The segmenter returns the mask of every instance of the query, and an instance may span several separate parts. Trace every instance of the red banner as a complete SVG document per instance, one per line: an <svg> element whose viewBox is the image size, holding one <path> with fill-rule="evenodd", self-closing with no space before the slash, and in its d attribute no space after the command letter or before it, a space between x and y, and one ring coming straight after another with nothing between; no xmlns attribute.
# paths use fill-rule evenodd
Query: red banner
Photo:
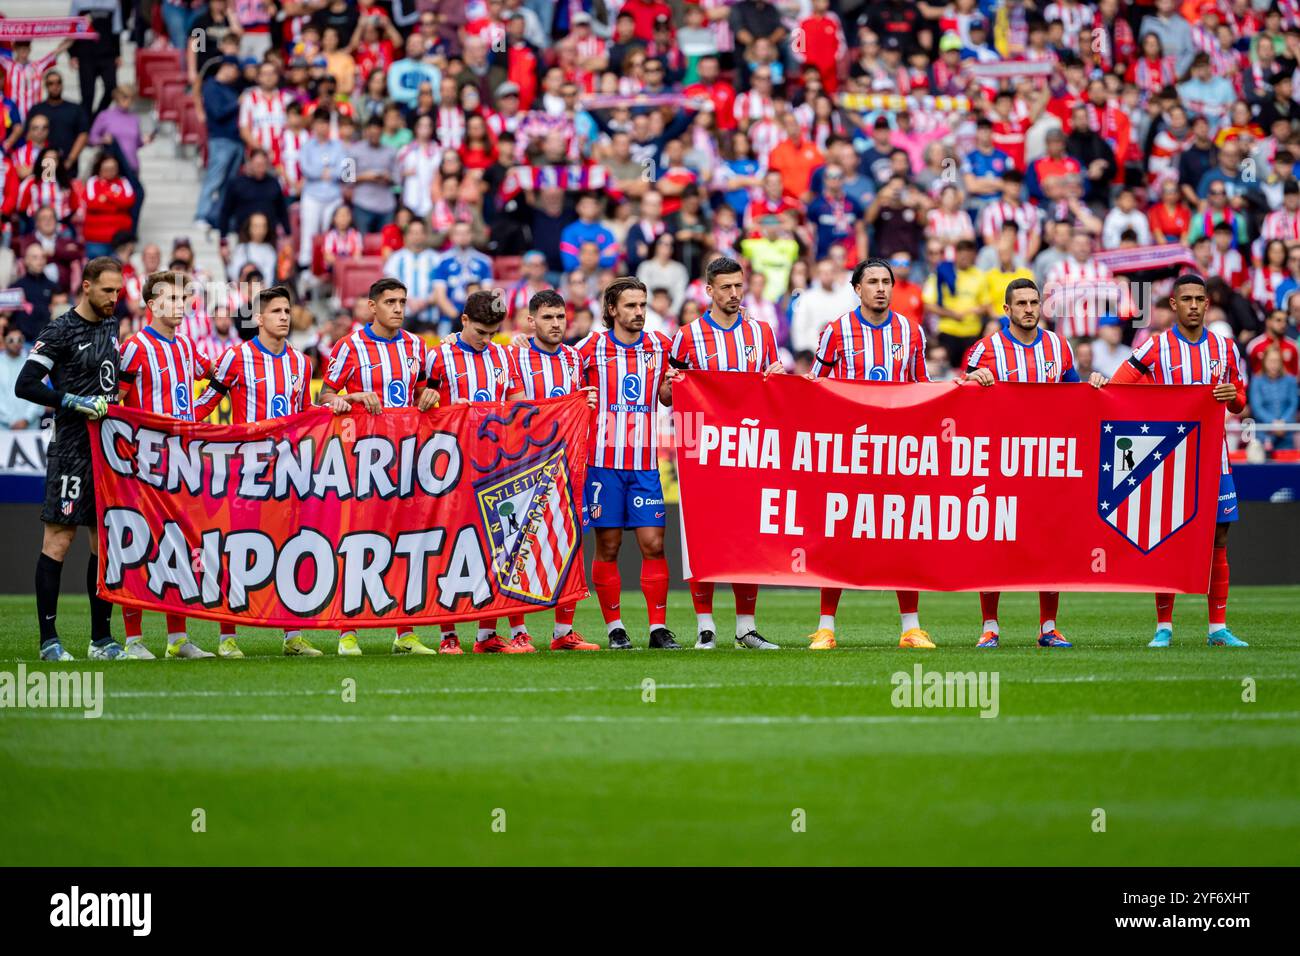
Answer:
<svg viewBox="0 0 1300 956"><path fill-rule="evenodd" d="M918 590L1033 590L1206 592L1223 452L1224 410L1207 387L998 384L881 384L691 372L674 388L685 573L707 581Z"/></svg>
<svg viewBox="0 0 1300 956"><path fill-rule="evenodd" d="M591 413L582 394L540 401L457 405L423 414L407 409L337 416L317 407L291 417L248 425L195 424L119 407L91 428L100 541L100 594L115 603L237 623L282 627L357 628L426 624L495 617L573 602L587 596L581 552L582 500Z"/></svg>
<svg viewBox="0 0 1300 956"><path fill-rule="evenodd" d="M87 40L99 37L91 27L90 17L85 16L77 17L26 19L0 19L0 42L5 43L43 39L73 38Z"/></svg>

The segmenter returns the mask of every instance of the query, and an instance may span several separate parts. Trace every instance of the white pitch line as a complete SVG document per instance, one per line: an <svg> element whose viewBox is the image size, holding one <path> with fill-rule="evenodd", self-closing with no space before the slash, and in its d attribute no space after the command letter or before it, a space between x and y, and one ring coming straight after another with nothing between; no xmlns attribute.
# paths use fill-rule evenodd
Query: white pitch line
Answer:
<svg viewBox="0 0 1300 956"><path fill-rule="evenodd" d="M598 685L553 687L468 686L360 689L366 693L388 696L427 695L492 694L599 693L641 692L643 688L639 684L619 686ZM122 699L323 697L339 696L340 689L318 690L195 690L152 690L108 692L108 698ZM1236 676L1164 675L1130 676L1080 675L1053 677L1000 678L1001 685L1142 682L1239 682L1243 678ZM655 683L658 690L775 689L796 688L859 688L892 686L891 680L856 681ZM1249 675L1255 680L1298 680L1300 676L1295 674Z"/></svg>
<svg viewBox="0 0 1300 956"><path fill-rule="evenodd" d="M411 715L348 715L143 713L129 714L105 713L97 719L115 721L266 723L407 723L411 724L482 723L487 724L553 722L582 723L634 723L735 725L908 724L980 721L973 707L969 716L874 715L776 715L694 716L570 714L555 716L483 714ZM1244 721L1300 721L1300 711L1243 712L1196 713L1004 715L992 719L1013 723L1063 722L1075 720L1098 723ZM24 710L30 720L84 720L82 713L51 710Z"/></svg>

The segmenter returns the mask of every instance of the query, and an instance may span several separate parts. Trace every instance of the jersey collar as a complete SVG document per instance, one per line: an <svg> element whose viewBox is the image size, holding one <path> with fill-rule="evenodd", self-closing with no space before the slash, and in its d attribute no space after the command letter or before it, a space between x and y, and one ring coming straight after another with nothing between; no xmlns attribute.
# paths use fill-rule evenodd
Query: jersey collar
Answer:
<svg viewBox="0 0 1300 956"><path fill-rule="evenodd" d="M1005 328L999 331L1006 340L1021 348L1028 349L1035 348L1041 341L1043 337L1043 330L1040 325L1036 331L1037 333L1034 341L1028 344L1023 343L1016 338L1010 332L1009 328Z"/></svg>
<svg viewBox="0 0 1300 956"><path fill-rule="evenodd" d="M465 352L475 355L481 355L485 353L491 344L491 341L480 350L477 350L470 346L462 338L458 337L454 344Z"/></svg>
<svg viewBox="0 0 1300 956"><path fill-rule="evenodd" d="M288 342L286 337L284 348L279 353L272 352L261 343L260 339L255 337L251 341L256 348L268 356L275 358L283 357L288 352Z"/></svg>
<svg viewBox="0 0 1300 956"><path fill-rule="evenodd" d="M1209 334L1208 327L1203 325L1201 336L1194 342L1187 339L1181 332L1176 322L1172 328L1175 337L1189 346L1198 346L1206 341Z"/></svg>
<svg viewBox="0 0 1300 956"><path fill-rule="evenodd" d="M640 335L636 341L632 343L623 343L615 337L613 328L606 331L610 342L619 347L627 349L635 349L641 346L645 338L644 328L641 332Z"/></svg>
<svg viewBox="0 0 1300 956"><path fill-rule="evenodd" d="M724 327L718 324L712 317L711 309L704 312L702 317L707 324L720 331L725 332L731 332L741 326L746 318L743 307L737 311L737 318L735 324L729 327Z"/></svg>
<svg viewBox="0 0 1300 956"><path fill-rule="evenodd" d="M363 330L368 337L375 341L389 343L398 341L401 337L401 329L391 338L387 338L379 335L374 331L372 323L367 323L363 326Z"/></svg>
<svg viewBox="0 0 1300 956"><path fill-rule="evenodd" d="M169 338L163 335L150 326L145 326L143 331L153 337L168 344L175 344L175 338Z"/></svg>
<svg viewBox="0 0 1300 956"><path fill-rule="evenodd" d="M854 308L854 313L863 325L875 329L883 329L893 320L894 314L891 309L888 311L885 321L879 324L871 323L865 316L862 310L861 306Z"/></svg>
<svg viewBox="0 0 1300 956"><path fill-rule="evenodd" d="M533 351L550 356L554 356L559 354L562 348L562 344L553 351L549 351L539 346L534 338L530 336L529 341L530 349Z"/></svg>

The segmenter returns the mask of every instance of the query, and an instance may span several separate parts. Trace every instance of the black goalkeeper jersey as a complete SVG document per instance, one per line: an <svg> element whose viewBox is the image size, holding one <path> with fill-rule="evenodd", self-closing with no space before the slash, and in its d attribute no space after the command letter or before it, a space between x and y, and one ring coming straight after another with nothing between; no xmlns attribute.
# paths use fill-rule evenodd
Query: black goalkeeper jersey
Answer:
<svg viewBox="0 0 1300 956"><path fill-rule="evenodd" d="M72 308L53 320L41 331L27 358L46 367L52 388L64 393L87 396L106 396L111 403L117 399L119 361L118 320L114 317L98 322L88 322ZM91 455L86 416L78 411L58 408L55 413L54 439L49 449L49 455Z"/></svg>

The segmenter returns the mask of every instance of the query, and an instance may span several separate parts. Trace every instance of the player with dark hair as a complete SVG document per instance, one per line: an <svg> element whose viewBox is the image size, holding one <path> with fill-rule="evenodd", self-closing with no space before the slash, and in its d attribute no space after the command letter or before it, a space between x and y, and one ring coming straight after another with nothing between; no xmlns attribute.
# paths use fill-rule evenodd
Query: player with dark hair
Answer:
<svg viewBox="0 0 1300 956"><path fill-rule="evenodd" d="M417 400L429 391L422 386L425 380L426 349L422 339L403 328L408 295L405 285L395 278L386 277L373 282L366 299L371 321L338 342L325 375L319 399L323 404L340 395L351 405L361 405L370 414L380 414L384 408L416 407ZM393 654L431 655L437 652L422 643L408 624L398 627L391 646ZM336 652L341 656L357 656L362 654L355 629L346 629L340 635ZM424 407L433 403L430 397Z"/></svg>
<svg viewBox="0 0 1300 956"><path fill-rule="evenodd" d="M422 412L433 405L435 397L439 406L480 402L496 402L523 397L509 349L492 341L500 331L506 314L505 298L497 291L479 290L469 294L460 318L461 331L427 352L426 364L427 391L421 395L418 406ZM522 614L510 615L511 639L507 641L497 634L495 619L481 619L474 647L474 653L527 653L536 651L527 631ZM450 654L463 653L454 625L443 625L439 652Z"/></svg>
<svg viewBox="0 0 1300 956"><path fill-rule="evenodd" d="M593 410L596 404L596 389L582 384L582 361L576 349L563 343L567 325L567 310L565 300L555 291L548 289L534 293L527 305L531 335L512 349L518 383L527 399L536 400L561 396L578 391L584 391ZM576 605L571 603L556 608L554 632L550 647L554 651L572 650L585 651L600 650L599 645L587 641L572 628Z"/></svg>
<svg viewBox="0 0 1300 956"><path fill-rule="evenodd" d="M1117 371L1110 381L1115 384L1147 383L1211 386L1216 400L1225 404L1229 412L1240 413L1246 405L1245 375L1237 348L1231 339L1205 327L1205 317L1209 304L1206 282L1199 274L1186 274L1175 279L1169 302L1175 313L1174 326L1147 339ZM1216 527L1208 595L1208 645L1240 647L1249 646L1233 634L1226 625L1226 611L1229 588L1227 542L1230 524L1239 518L1236 494L1225 442L1221 460L1221 475L1216 510ZM1171 643L1174 596L1171 592L1156 594L1157 630L1148 647L1165 648Z"/></svg>
<svg viewBox="0 0 1300 956"><path fill-rule="evenodd" d="M591 575L606 625L610 650L633 648L620 615L621 583L617 560L625 529L633 529L642 555L641 588L647 604L650 649L681 649L666 624L668 569L663 550L665 508L658 466L659 440L656 407L661 385L680 374L668 364L672 343L664 333L644 331L647 296L646 286L636 278L620 277L607 284L603 297L602 318L606 329L592 332L579 347L585 383L595 386L599 398L584 499L597 540Z"/></svg>
<svg viewBox="0 0 1300 956"><path fill-rule="evenodd" d="M711 261L705 272L705 290L711 300L711 308L690 324L678 330L673 340L671 364L681 373L689 369L724 371L768 375L785 371L778 354L772 326L743 314L741 305L745 292L744 272L741 264L725 256ZM764 638L757 630L755 612L759 586L752 584L732 584L736 612L735 643L737 648L775 650L778 646ZM716 646L713 612L714 583L690 580L691 596L697 616L697 649L712 649ZM671 406L673 383L669 381L661 385L659 397L664 404Z"/></svg>
<svg viewBox="0 0 1300 956"><path fill-rule="evenodd" d="M111 604L98 596L98 539L90 438L86 420L100 420L117 396L119 363L118 324L113 317L124 282L121 264L107 256L91 259L82 274L81 293L76 305L44 327L37 338L14 386L17 398L55 409L54 438L48 449L45 503L40 517L44 525L42 549L36 565L35 586L41 660L70 661L73 656L64 649L56 628L59 593L64 560L80 525L88 529L91 557L85 573L91 616L89 659L110 660L124 657L124 649L111 636Z"/></svg>
<svg viewBox="0 0 1300 956"><path fill-rule="evenodd" d="M123 405L192 422L195 382L210 377L209 364L191 340L179 332L189 300L186 275L176 272L158 272L146 277L141 298L148 306L149 324L123 343L119 371L120 397ZM213 654L201 649L188 638L185 615L168 612L166 618L167 658L194 659L212 658ZM154 659L142 640L142 609L123 605L122 611L126 656L138 659Z"/></svg>
<svg viewBox="0 0 1300 956"><path fill-rule="evenodd" d="M967 355L967 368L961 379L988 387L999 381L1045 383L1080 383L1070 343L1054 332L1040 327L1041 293L1036 284L1028 278L1016 278L1008 284L1004 297L1005 328L978 341ZM1056 628L1056 619L1059 607L1059 591L1039 592L1040 618L1038 646L1048 648L1068 648L1072 646ZM1000 592L983 590L979 595L984 627L977 648L992 649L999 646L998 611ZM1099 388L1107 382L1100 372L1092 372L1088 383Z"/></svg>
<svg viewBox="0 0 1300 956"><path fill-rule="evenodd" d="M890 309L895 276L888 262L878 258L868 258L857 265L852 274L852 284L860 299L861 306L832 321L823 331L812 369L806 376L813 380L829 377L870 382L929 382L925 362L926 342L923 329ZM899 646L909 648L935 648L928 634L920 628L918 611L919 595L917 591L896 591L902 630ZM835 648L835 617L841 593L840 588L821 588L820 626L810 637L810 650Z"/></svg>
<svg viewBox="0 0 1300 956"><path fill-rule="evenodd" d="M257 292L252 303L253 318L258 328L257 336L227 350L217 362L207 388L197 401L194 414L197 421L206 418L225 396L229 396L233 423L243 424L287 417L302 412L309 400L310 368L307 358L289 344L291 297L285 286L274 286ZM297 629L284 631L283 652L286 656L320 656L321 652L310 644ZM225 658L242 658L244 654L237 644L235 626L222 621L218 655ZM352 404L336 395L322 403L339 415L349 412Z"/></svg>

